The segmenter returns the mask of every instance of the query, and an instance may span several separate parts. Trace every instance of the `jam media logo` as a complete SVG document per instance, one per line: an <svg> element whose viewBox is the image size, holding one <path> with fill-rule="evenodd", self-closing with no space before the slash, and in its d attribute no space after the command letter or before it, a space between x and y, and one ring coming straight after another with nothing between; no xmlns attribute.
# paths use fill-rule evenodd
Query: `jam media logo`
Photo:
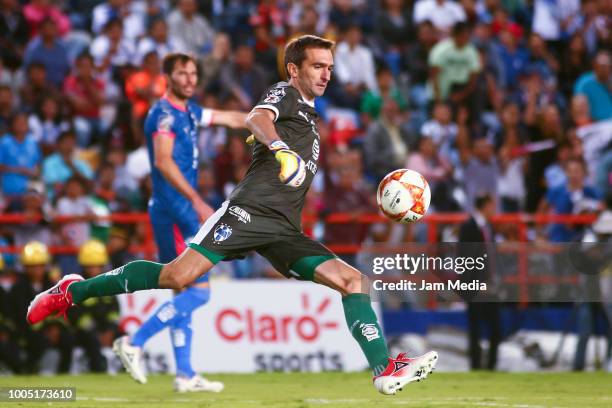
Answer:
<svg viewBox="0 0 612 408"><path fill-rule="evenodd" d="M119 321L119 330L127 334L130 331L128 326L133 325L139 328L142 324L143 320L152 310L156 306L157 302L156 298L152 297L139 309L137 309L134 301L135 297L133 294L127 294L126 308L127 309Z"/></svg>
<svg viewBox="0 0 612 408"><path fill-rule="evenodd" d="M229 238L233 232L231 227L229 225L225 224L222 223L215 228L213 236L214 240L215 243L219 243Z"/></svg>
<svg viewBox="0 0 612 408"><path fill-rule="evenodd" d="M249 306L242 310L234 308L227 308L220 310L215 319L215 326L218 333L223 339L231 342L246 341L253 343L285 343L297 340L308 342L314 342L318 340L324 330L334 330L339 328L339 322L325 319L325 315L331 303L331 297L325 297L311 311L311 303L309 295L304 293L301 297L302 305L302 311L298 313L271 314L258 312Z"/></svg>

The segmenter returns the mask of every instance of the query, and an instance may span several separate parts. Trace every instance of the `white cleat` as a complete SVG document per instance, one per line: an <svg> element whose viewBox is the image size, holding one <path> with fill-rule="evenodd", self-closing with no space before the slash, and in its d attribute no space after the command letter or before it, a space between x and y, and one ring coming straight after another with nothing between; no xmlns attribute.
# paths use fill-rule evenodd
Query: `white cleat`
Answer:
<svg viewBox="0 0 612 408"><path fill-rule="evenodd" d="M189 378L180 377L176 377L174 383L174 387L175 391L182 393L189 392L213 392L217 393L221 392L224 388L224 383L217 381L210 381L198 375L194 375L193 377Z"/></svg>
<svg viewBox="0 0 612 408"><path fill-rule="evenodd" d="M421 356L412 358L407 357L405 353L400 353L396 359L389 358L389 363L384 372L373 379L375 388L381 393L387 395L394 395L397 391L401 391L404 386L411 382L424 380L430 374L434 371L438 359L438 355L436 351L431 351Z"/></svg>
<svg viewBox="0 0 612 408"><path fill-rule="evenodd" d="M128 336L123 336L113 341L113 351L119 358L127 372L130 374L133 379L139 383L143 384L147 383L147 378L143 368L143 352L141 348L130 344Z"/></svg>

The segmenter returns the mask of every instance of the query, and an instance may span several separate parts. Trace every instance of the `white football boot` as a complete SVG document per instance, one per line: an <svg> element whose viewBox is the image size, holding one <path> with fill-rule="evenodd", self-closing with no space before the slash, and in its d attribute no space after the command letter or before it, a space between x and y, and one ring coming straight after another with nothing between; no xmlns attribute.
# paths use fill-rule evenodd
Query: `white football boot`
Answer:
<svg viewBox="0 0 612 408"><path fill-rule="evenodd" d="M147 378L143 368L143 352L141 348L130 344L128 336L123 336L113 341L113 351L119 358L126 370L136 382L143 384L147 384Z"/></svg>
<svg viewBox="0 0 612 408"><path fill-rule="evenodd" d="M217 393L221 392L224 388L224 383L217 381L210 381L198 375L194 375L194 376L190 378L180 377L176 377L174 383L174 387L175 391L182 393L189 392L213 392Z"/></svg>
<svg viewBox="0 0 612 408"><path fill-rule="evenodd" d="M396 359L389 358L389 362L385 370L379 375L373 378L374 385L380 393L387 395L394 395L397 391L401 391L404 386L410 382L423 380L434 371L438 359L438 355L436 351L431 351L423 355L412 358L407 357L405 353L400 353Z"/></svg>

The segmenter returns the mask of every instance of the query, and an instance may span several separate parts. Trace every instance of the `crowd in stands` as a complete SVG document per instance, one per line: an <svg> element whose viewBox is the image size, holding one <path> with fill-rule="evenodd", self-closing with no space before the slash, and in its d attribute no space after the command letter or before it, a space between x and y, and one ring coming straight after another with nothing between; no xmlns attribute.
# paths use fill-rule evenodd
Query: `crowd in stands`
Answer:
<svg viewBox="0 0 612 408"><path fill-rule="evenodd" d="M378 0L231 0L209 1L183 0L0 0L0 212L43 216L26 224L0 225L0 245L22 246L33 239L51 246L64 245L79 247L92 236L106 242L112 226L96 217L117 212L145 212L150 191L149 164L143 142L143 121L151 104L165 93L166 83L159 66L164 56L172 51L192 52L200 62L201 79L195 99L206 107L249 111L269 85L284 79L283 45L298 34L316 34L336 41L334 76L324 97L316 99L322 148L319 172L308 197L305 213L319 216L335 212L365 213L377 211L373 192L379 180L390 170L409 166L427 177L433 192L431 212L472 211L475 196L489 192L496 199L498 212L533 212L577 213L598 211L612 184L612 60L612 4L604 0ZM251 153L244 140L248 132L215 127L202 129L199 142L202 171L199 190L207 202L217 208L248 169ZM371 241L383 227L316 224L308 226L308 232L328 244ZM572 229L561 227L539 233L548 240L565 241L575 238ZM148 239L141 225L115 226L134 242ZM78 271L75 255L56 256L63 273ZM253 260L242 266L236 261L231 274L252 276ZM61 225L51 222L56 215L76 215L75 221ZM18 257L4 255L8 267L19 267ZM418 230L397 239L421 239Z"/></svg>

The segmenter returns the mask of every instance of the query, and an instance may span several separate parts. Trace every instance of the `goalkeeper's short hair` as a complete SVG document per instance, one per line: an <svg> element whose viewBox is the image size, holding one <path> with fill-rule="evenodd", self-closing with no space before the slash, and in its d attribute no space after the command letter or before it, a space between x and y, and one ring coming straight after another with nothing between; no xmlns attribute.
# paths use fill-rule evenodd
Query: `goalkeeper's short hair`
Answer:
<svg viewBox="0 0 612 408"><path fill-rule="evenodd" d="M291 62L300 68L302 63L306 58L306 54L305 51L310 48L319 48L331 50L335 45L336 42L312 35L303 35L292 40L286 45L285 50L284 63L287 76L289 76L287 65Z"/></svg>

